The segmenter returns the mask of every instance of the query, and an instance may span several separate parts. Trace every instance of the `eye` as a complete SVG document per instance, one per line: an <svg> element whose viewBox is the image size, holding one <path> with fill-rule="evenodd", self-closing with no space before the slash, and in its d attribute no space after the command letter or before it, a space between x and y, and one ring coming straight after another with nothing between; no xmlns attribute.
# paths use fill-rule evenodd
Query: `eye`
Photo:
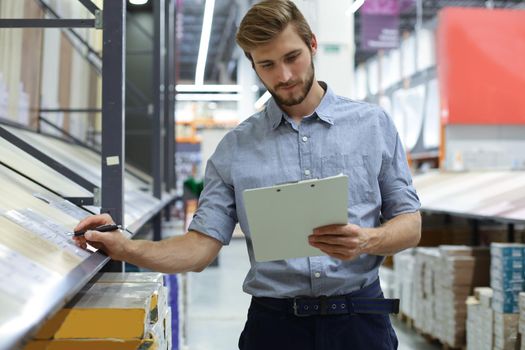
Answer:
<svg viewBox="0 0 525 350"><path fill-rule="evenodd" d="M291 56L290 56L286 58L287 63L288 62L292 62L296 60L299 55L300 54L296 54Z"/></svg>
<svg viewBox="0 0 525 350"><path fill-rule="evenodd" d="M264 63L266 64L262 64L261 67L264 69L268 69L272 67L274 65L271 63Z"/></svg>

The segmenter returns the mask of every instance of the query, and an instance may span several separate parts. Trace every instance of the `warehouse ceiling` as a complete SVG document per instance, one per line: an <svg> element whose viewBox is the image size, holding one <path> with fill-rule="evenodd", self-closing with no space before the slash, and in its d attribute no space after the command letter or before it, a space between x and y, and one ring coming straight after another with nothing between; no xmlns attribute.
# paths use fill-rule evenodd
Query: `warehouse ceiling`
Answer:
<svg viewBox="0 0 525 350"><path fill-rule="evenodd" d="M239 3L244 2L254 3L254 0L215 0L214 14L204 79L205 83L236 83L236 68L239 51L235 49L235 35L237 24L241 16ZM178 41L177 52L178 61L177 74L179 83L193 83L195 78L195 71L199 48L202 26L205 0L177 0ZM422 0L422 18L424 22L433 19L442 8L449 6L473 7L520 8L525 9L525 0ZM411 4L400 14L400 28L401 32L414 30L417 20L417 13L416 0L407 1ZM355 17L355 32L356 48L355 63L357 64L364 61L376 53L360 50L360 35L361 17L358 10Z"/></svg>
<svg viewBox="0 0 525 350"><path fill-rule="evenodd" d="M236 25L239 14L239 7L236 0L215 0L214 14L204 79L205 83L233 83L236 79L236 60L234 56ZM204 0L184 0L179 2L177 20L182 21L182 26L178 26L178 34L179 38L178 53L179 64L178 65L179 81L193 82L195 78L195 71L199 48L204 12Z"/></svg>

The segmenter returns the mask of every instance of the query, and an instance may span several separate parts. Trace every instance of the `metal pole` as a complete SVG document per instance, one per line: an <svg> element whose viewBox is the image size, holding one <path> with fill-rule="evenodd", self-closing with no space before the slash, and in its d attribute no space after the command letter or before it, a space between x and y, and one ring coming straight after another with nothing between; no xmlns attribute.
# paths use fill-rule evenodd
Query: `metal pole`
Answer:
<svg viewBox="0 0 525 350"><path fill-rule="evenodd" d="M168 193L174 188L174 105L175 99L174 64L173 60L174 56L174 49L175 37L174 33L175 9L175 2L172 0L166 0L165 13L165 46L166 52L165 61L165 85L165 93L164 98L166 138L165 145L165 188Z"/></svg>
<svg viewBox="0 0 525 350"><path fill-rule="evenodd" d="M507 241L510 242L515 242L515 226L513 223L509 223L507 226Z"/></svg>
<svg viewBox="0 0 525 350"><path fill-rule="evenodd" d="M95 19L0 19L0 28L95 28Z"/></svg>
<svg viewBox="0 0 525 350"><path fill-rule="evenodd" d="M479 232L480 234L479 225L479 221L476 219L470 219L471 229L471 235L470 239L471 243L471 246L479 246L480 244L480 239Z"/></svg>
<svg viewBox="0 0 525 350"><path fill-rule="evenodd" d="M109 213L117 224L124 224L124 185L123 178L124 174L125 156L124 148L125 108L125 22L126 0L121 0L104 1L103 20L103 33L102 104L102 184L101 192L102 206L101 212Z"/></svg>
<svg viewBox="0 0 525 350"><path fill-rule="evenodd" d="M153 1L154 15L154 39L153 62L153 94L154 104L152 144L153 187L153 195L157 198L161 198L162 194L164 150L163 124L164 110L163 94L164 88L164 81L163 77L164 71L163 59L164 29L164 0ZM161 212L154 217L153 224L154 233L153 240L159 240L162 238L161 231Z"/></svg>

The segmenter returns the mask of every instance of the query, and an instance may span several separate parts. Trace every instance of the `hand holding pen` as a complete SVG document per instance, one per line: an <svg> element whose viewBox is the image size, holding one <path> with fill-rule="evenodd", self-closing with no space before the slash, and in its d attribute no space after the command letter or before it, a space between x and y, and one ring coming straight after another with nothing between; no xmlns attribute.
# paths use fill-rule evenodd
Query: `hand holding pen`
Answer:
<svg viewBox="0 0 525 350"><path fill-rule="evenodd" d="M110 224L106 224L91 229L87 229L79 230L74 231L74 237L78 237L83 236L87 231L92 230L102 232L108 232L120 229L122 229L122 225Z"/></svg>
<svg viewBox="0 0 525 350"><path fill-rule="evenodd" d="M113 259L116 260L124 260L126 252L127 245L131 244L130 234L125 231L122 231L120 225L116 225L111 216L107 214L100 214L87 217L79 222L77 226L74 229L74 236L72 237L78 247L86 248L88 244L96 249L100 249Z"/></svg>

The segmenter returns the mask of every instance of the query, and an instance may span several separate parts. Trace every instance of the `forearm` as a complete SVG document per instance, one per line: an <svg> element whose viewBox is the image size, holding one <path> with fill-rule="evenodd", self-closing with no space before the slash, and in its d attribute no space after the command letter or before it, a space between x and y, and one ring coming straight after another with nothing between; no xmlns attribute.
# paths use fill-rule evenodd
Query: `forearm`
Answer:
<svg viewBox="0 0 525 350"><path fill-rule="evenodd" d="M209 265L217 255L222 245L217 241L210 237L202 238L198 232L189 232L186 234L155 242L146 240L131 240L127 242L124 251L124 255L122 260L129 262L138 266L165 273L176 273L192 271L199 272Z"/></svg>
<svg viewBox="0 0 525 350"><path fill-rule="evenodd" d="M407 248L414 247L418 245L421 235L421 217L419 212L402 214L393 218L378 228L374 228L368 229L370 237L369 245L364 249L364 253L376 255L392 255Z"/></svg>

